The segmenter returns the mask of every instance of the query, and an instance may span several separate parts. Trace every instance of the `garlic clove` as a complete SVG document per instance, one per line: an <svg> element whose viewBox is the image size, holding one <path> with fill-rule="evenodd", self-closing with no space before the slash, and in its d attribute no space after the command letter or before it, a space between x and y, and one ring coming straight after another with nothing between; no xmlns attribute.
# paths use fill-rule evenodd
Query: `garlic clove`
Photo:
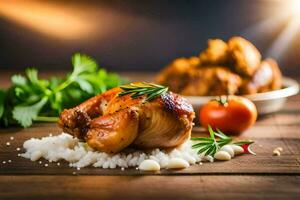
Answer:
<svg viewBox="0 0 300 200"><path fill-rule="evenodd" d="M240 155L240 154L244 153L244 149L240 146L233 144L231 145L230 145L234 152L234 155Z"/></svg>
<svg viewBox="0 0 300 200"><path fill-rule="evenodd" d="M180 169L189 167L189 163L185 160L181 158L173 158L169 160L167 167L169 169Z"/></svg>
<svg viewBox="0 0 300 200"><path fill-rule="evenodd" d="M149 160L145 160L140 163L139 168L140 170L147 171L156 171L160 170L160 166L158 162L157 161L148 159Z"/></svg>
<svg viewBox="0 0 300 200"><path fill-rule="evenodd" d="M227 161L231 159L231 157L229 153L225 151L218 151L214 156L214 158L218 160Z"/></svg>
<svg viewBox="0 0 300 200"><path fill-rule="evenodd" d="M225 151L230 154L231 158L234 157L235 154L233 148L229 145L225 145L219 149L221 150L219 151Z"/></svg>

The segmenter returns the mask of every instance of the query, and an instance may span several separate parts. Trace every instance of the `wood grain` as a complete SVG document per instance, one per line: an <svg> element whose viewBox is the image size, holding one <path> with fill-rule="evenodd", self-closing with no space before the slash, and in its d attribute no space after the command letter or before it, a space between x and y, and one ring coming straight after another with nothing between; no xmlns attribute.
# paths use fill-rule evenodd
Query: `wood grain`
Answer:
<svg viewBox="0 0 300 200"><path fill-rule="evenodd" d="M184 170L162 170L156 173L147 173L132 169L122 171L118 169L111 170L91 167L83 168L79 171L69 167L67 163L62 161L60 166L50 162L48 167L44 167L45 159L42 165L17 156L19 152L15 150L22 146L23 142L28 139L34 137L40 138L49 134L58 134L62 131L54 124L36 124L32 127L27 129L14 128L0 129L0 199L122 199L231 199L300 199L300 94L289 99L284 108L278 113L261 117L253 127L239 137L256 140L253 149L258 155L245 155L239 156L227 162L203 163L203 165L196 165ZM152 80L153 76L145 74L127 75L130 80ZM278 157L272 156L273 149L279 146L283 148L283 154ZM1 73L0 78L0 84L7 85L7 75L4 80ZM195 135L204 133L196 131ZM6 142L10 142L10 146L6 146ZM10 137L15 137L11 141ZM13 161L8 164L8 160ZM6 160L6 164L1 163Z"/></svg>
<svg viewBox="0 0 300 200"><path fill-rule="evenodd" d="M295 187L300 184L300 176L137 176L74 176L3 176L0 180L1 189L0 190L2 199L70 199L74 200L79 199L141 199L145 200L152 199L162 199L166 200L183 199L300 199L299 188Z"/></svg>
<svg viewBox="0 0 300 200"><path fill-rule="evenodd" d="M204 165L196 165L183 170L176 171L166 170L162 170L155 175L162 175L179 174L183 175L190 174L254 174L300 174L300 165L298 161L300 158L300 135L295 135L292 127L285 128L284 126L279 129L275 126L257 126L244 133L243 138L251 139L256 141L253 149L257 154L256 156L248 155L239 156L229 162L202 163ZM17 174L21 175L30 174L39 175L43 174L48 175L69 175L76 171L74 168L70 168L66 162L60 161L61 165L57 167L56 163L50 163L44 160L42 165L36 162L16 156L23 151L18 152L16 149L21 148L24 141L32 137L39 138L46 136L51 132L54 136L62 131L54 124L35 124L32 128L17 130L13 128L0 130L2 140L0 142L0 174ZM139 171L134 168L124 171L117 169L104 169L90 167L79 170L78 174L87 175L130 175L153 174ZM274 148L281 146L284 150L280 157L271 156ZM10 142L10 146L6 146L6 142ZM12 135L15 140L9 140ZM43 166L46 162L49 166L47 167ZM2 161L6 161L6 164L2 164ZM9 164L8 160L13 160Z"/></svg>

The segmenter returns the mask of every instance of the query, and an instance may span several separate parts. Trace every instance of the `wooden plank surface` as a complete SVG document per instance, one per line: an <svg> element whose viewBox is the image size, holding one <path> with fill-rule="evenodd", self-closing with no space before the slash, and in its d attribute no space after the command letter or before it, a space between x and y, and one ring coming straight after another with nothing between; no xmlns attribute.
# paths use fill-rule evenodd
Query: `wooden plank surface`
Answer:
<svg viewBox="0 0 300 200"><path fill-rule="evenodd" d="M256 140L253 150L258 154L256 156L248 155L239 156L228 162L202 163L204 165L196 165L184 170L173 171L167 170L155 173L147 173L132 169L122 171L118 169L113 170L90 167L83 168L79 171L69 167L66 162L61 162L60 166L50 162L48 167L44 167L37 162L33 162L17 156L16 148L21 147L24 141L32 137L40 137L50 134L60 134L60 129L54 124L36 124L32 127L27 129L14 128L0 129L0 199L104 199L212 199L255 199L280 199L284 198L291 199L300 199L300 94L289 99L283 109L279 113L261 117L254 127L244 133L241 137ZM285 149L280 157L271 156L273 149L279 146ZM144 74L136 76L143 80L148 80L153 77ZM8 82L3 80L0 74L0 84ZM11 142L10 146L6 146L6 142ZM9 139L14 136L14 140ZM8 164L8 160L13 161ZM43 164L47 163L43 159ZM6 160L6 164L1 163Z"/></svg>
<svg viewBox="0 0 300 200"><path fill-rule="evenodd" d="M300 165L298 161L300 158L300 136L294 136L294 130L291 128L278 130L275 126L257 126L249 130L242 136L256 141L253 149L257 154L256 156L248 155L239 156L229 162L219 162L211 163L207 162L202 165L198 165L192 166L184 170L162 170L155 175L183 174L258 174L300 174ZM61 166L57 166L56 163L49 163L44 160L42 165L37 162L32 162L29 160L16 156L23 151L18 152L16 149L22 147L24 141L33 137L38 138L52 134L59 134L61 131L56 124L36 124L32 127L27 129L4 129L0 130L1 137L0 146L0 175L10 174L17 175L15 174L54 175L69 175L76 171L74 168L70 168L66 162L60 162ZM80 169L78 174L87 175L130 175L153 174L139 171L135 169L131 169L123 171L119 169L105 169L90 167ZM271 156L274 148L281 146L284 150L280 157ZM46 162L50 166L42 167ZM10 142L10 146L6 146L6 142ZM12 135L15 140L9 140ZM1 162L6 160L6 165ZM8 159L13 162L8 163Z"/></svg>
<svg viewBox="0 0 300 200"><path fill-rule="evenodd" d="M300 184L300 176L215 176L210 176L117 176L25 176L1 176L0 183L2 192L1 199L28 199L32 200L37 199L70 199L74 200L81 199L141 199L145 200L152 199L158 200L159 199L167 200L182 199L259 199L300 199L299 188L295 187Z"/></svg>

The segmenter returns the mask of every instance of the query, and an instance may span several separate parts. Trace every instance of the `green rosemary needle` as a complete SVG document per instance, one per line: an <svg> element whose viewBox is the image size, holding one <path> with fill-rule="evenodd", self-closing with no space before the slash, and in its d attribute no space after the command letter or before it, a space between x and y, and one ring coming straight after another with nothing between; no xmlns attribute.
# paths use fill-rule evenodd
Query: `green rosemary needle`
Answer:
<svg viewBox="0 0 300 200"><path fill-rule="evenodd" d="M223 133L218 129L215 130L217 130L216 132L210 127L212 126L208 126L208 130L210 135L211 136L207 138L203 137L191 138L191 140L196 141L200 141L192 146L193 149L198 149L198 154L204 153L205 157L207 155L214 156L217 151L223 146L230 143L241 146L244 145L249 145L255 142L251 141L245 141L231 142L233 141L231 137L228 136Z"/></svg>
<svg viewBox="0 0 300 200"><path fill-rule="evenodd" d="M168 91L168 87L152 83L143 82L139 82L137 83L133 83L126 85L120 86L120 87L123 91L118 94L118 96L125 96L123 95L131 94L132 99L133 98L136 98L140 96L144 96L145 94L146 98L145 101L150 101L164 94Z"/></svg>

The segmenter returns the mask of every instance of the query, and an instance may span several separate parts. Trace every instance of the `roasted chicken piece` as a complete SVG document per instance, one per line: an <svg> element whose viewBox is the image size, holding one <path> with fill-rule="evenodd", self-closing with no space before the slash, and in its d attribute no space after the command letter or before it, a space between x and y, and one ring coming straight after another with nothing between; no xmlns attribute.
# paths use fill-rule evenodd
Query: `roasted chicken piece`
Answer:
<svg viewBox="0 0 300 200"><path fill-rule="evenodd" d="M208 47L199 55L201 66L212 66L216 65L223 66L230 68L239 74L245 76L252 76L256 70L259 66L261 58L260 53L254 45L248 41L240 37L231 37L227 43L220 39L216 39L208 40Z"/></svg>
<svg viewBox="0 0 300 200"><path fill-rule="evenodd" d="M282 76L279 68L275 60L271 59L267 59L263 61L262 61L259 67L251 78L245 78L243 79L243 83L240 89L240 94L254 94L259 92L263 92L280 89L282 86L281 79L282 81Z"/></svg>
<svg viewBox="0 0 300 200"><path fill-rule="evenodd" d="M261 55L257 48L247 40L240 37L233 37L229 39L227 43L220 39L212 39L208 41L208 47L202 52L200 54L198 58L192 57L195 62L191 62L191 58L182 58L176 59L169 65L159 73L156 79L157 83L168 86L170 90L183 95L194 96L220 95L243 94L251 94L259 92L264 92L281 88L281 73L277 64L274 60L268 59L264 61L261 61Z"/></svg>
<svg viewBox="0 0 300 200"><path fill-rule="evenodd" d="M167 85L171 91L178 93L184 88L189 80L189 72L194 71L200 63L200 61L198 57L192 57L190 58L178 58L176 59L160 72L156 78L156 82L163 85Z"/></svg>
<svg viewBox="0 0 300 200"><path fill-rule="evenodd" d="M212 39L208 40L208 46L199 56L200 61L202 66L213 65L226 65L226 63L228 63L229 54L228 47L227 43L220 39Z"/></svg>
<svg viewBox="0 0 300 200"><path fill-rule="evenodd" d="M133 109L127 108L114 113L101 116L91 121L89 125L89 128L84 138L91 147L98 150L107 152L112 153L118 152L130 145L137 137L138 133L139 121L138 112Z"/></svg>
<svg viewBox="0 0 300 200"><path fill-rule="evenodd" d="M169 92L163 94L150 101L146 101L146 96L141 96L137 98L132 98L130 94L123 96L118 96L122 89L120 88L115 88L92 98L74 108L65 110L60 114L59 126L66 132L86 141L88 145L97 150L109 153L116 153L129 146L141 148L170 148L178 146L190 138L194 115L192 106L183 98L175 93Z"/></svg>
<svg viewBox="0 0 300 200"><path fill-rule="evenodd" d="M185 86L180 92L180 94L190 96L218 95L235 94L238 90L238 89L242 82L240 76L231 72L228 68L223 67L219 66L206 66L208 67L203 67L193 71L189 72L188 80Z"/></svg>
<svg viewBox="0 0 300 200"><path fill-rule="evenodd" d="M228 49L230 56L228 59L232 59L234 70L238 73L244 76L252 76L258 68L260 64L261 59L261 55L260 53L254 45L248 41L240 37L232 37L228 42Z"/></svg>
<svg viewBox="0 0 300 200"><path fill-rule="evenodd" d="M183 95L192 96L216 95L233 94L237 92L239 87L242 82L240 77L236 74L232 72L227 68L220 66L193 67L186 65L190 68L186 71L183 67L179 68L179 66L171 65L161 72L156 79L158 83L164 85L168 86L170 90L179 93Z"/></svg>

